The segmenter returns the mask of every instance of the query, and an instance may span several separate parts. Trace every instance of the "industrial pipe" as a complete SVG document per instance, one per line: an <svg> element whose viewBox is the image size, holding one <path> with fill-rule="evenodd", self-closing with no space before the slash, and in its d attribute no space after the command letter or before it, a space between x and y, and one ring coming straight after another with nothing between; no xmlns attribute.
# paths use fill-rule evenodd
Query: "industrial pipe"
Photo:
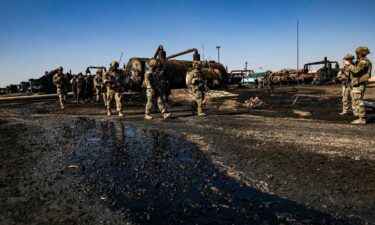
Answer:
<svg viewBox="0 0 375 225"><path fill-rule="evenodd" d="M307 70L308 70L308 66L315 65L317 65L324 64L326 68L328 64L334 64L338 65L340 64L336 61L331 61L327 60L327 57L325 57L323 61L313 62L304 64L304 69Z"/></svg>
<svg viewBox="0 0 375 225"><path fill-rule="evenodd" d="M103 69L105 73L107 71L106 67L102 66L90 66L88 67L87 68L85 73L87 74L85 75L90 74L91 75L90 69Z"/></svg>
<svg viewBox="0 0 375 225"><path fill-rule="evenodd" d="M193 49L189 49L175 54L170 56L166 57L167 60L178 57L179 56L193 52L194 52L193 60L196 61L200 61L200 56L198 50L195 48L191 48Z"/></svg>
<svg viewBox="0 0 375 225"><path fill-rule="evenodd" d="M245 72L254 73L254 71L252 70L233 70L232 69L231 74L236 73L244 73Z"/></svg>

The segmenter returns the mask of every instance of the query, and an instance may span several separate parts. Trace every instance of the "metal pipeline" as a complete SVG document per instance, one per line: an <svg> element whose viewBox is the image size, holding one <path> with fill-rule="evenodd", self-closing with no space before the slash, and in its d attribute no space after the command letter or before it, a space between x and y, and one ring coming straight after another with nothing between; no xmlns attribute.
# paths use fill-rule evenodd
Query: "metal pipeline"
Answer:
<svg viewBox="0 0 375 225"><path fill-rule="evenodd" d="M333 82L334 84L337 80L337 74L339 70L339 65L337 61L330 61L326 58L325 56L323 61L308 63L304 65L305 74L306 73L307 73L309 69L309 66L314 65L318 65L322 64L324 66L318 70L315 77L313 81L313 84L320 84L328 82ZM335 67L336 68L332 68L332 64L336 64Z"/></svg>
<svg viewBox="0 0 375 225"><path fill-rule="evenodd" d="M254 71L252 70L232 70L230 74L237 73L244 73L249 72L250 73L254 73Z"/></svg>
<svg viewBox="0 0 375 225"><path fill-rule="evenodd" d="M325 68L331 68L332 63L333 64L336 64L336 69L339 64L337 61L331 61L327 60L327 57L324 57L324 60L322 61L313 62L304 64L304 70L307 70L308 72L308 66L314 65L318 65L323 64Z"/></svg>
<svg viewBox="0 0 375 225"><path fill-rule="evenodd" d="M85 75L90 74L91 75L90 69L103 69L105 73L107 71L106 67L102 66L90 66L88 67L87 68L85 72L87 74Z"/></svg>
<svg viewBox="0 0 375 225"><path fill-rule="evenodd" d="M191 48L193 49L188 49L184 51L174 54L170 56L166 57L167 60L175 58L179 56L184 55L189 53L194 52L193 59L195 61L200 61L200 55L197 49L195 48Z"/></svg>

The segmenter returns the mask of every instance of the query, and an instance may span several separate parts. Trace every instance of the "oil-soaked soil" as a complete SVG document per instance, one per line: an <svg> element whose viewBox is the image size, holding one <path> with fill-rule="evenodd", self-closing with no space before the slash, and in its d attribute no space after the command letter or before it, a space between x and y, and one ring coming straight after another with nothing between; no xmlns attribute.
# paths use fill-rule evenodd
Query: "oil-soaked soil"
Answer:
<svg viewBox="0 0 375 225"><path fill-rule="evenodd" d="M58 109L56 101L0 104L0 224L375 224L375 161L374 116L370 108L368 126L354 126L349 123L352 117L341 117L337 115L340 109L338 86L316 87L304 86L296 88L284 87L276 89L276 96L265 95L264 90L242 89L229 91L236 94L207 99L207 116L202 118L194 116L184 100L175 97L172 106L173 118L166 121L156 114L153 121L143 121L143 103L133 101L126 105L125 118L105 116L103 107L93 103L86 105L69 104L66 110ZM252 110L230 106L234 102L240 102L258 95L269 104L269 108L262 110ZM291 98L296 93L325 96L325 100L302 97L293 106ZM368 99L374 99L375 90L368 88Z"/></svg>

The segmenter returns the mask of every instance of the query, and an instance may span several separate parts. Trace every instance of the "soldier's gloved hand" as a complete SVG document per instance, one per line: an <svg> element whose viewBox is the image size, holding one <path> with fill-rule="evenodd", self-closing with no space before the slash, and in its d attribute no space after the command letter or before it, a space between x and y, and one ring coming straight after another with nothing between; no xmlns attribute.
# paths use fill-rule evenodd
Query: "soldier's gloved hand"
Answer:
<svg viewBox="0 0 375 225"><path fill-rule="evenodd" d="M344 65L349 66L350 64L351 63L347 60L344 60L343 63Z"/></svg>

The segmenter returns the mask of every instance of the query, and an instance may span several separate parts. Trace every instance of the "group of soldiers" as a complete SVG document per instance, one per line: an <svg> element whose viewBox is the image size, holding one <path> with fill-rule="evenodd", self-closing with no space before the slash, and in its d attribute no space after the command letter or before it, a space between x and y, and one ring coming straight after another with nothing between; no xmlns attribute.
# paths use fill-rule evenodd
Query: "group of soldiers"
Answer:
<svg viewBox="0 0 375 225"><path fill-rule="evenodd" d="M93 98L93 89L94 85L92 80L89 76L85 76L81 73L77 74L79 75L74 75L72 79L70 80L70 84L72 89L74 100L77 102L86 103L92 100Z"/></svg>
<svg viewBox="0 0 375 225"><path fill-rule="evenodd" d="M359 118L353 121L352 120L352 124L366 124L366 111L364 101L364 95L369 78L371 77L372 65L371 61L366 57L370 52L368 47L360 46L355 50L356 56L356 61L354 61L355 57L350 54L344 55L343 62L344 66L342 70L338 73L338 79L342 81L342 99L343 107L342 111L339 115L347 115L352 107L353 115ZM350 99L351 101L351 107L350 106Z"/></svg>
<svg viewBox="0 0 375 225"><path fill-rule="evenodd" d="M81 73L74 75L69 81L69 75L63 73L63 68L59 67L53 77L53 83L56 87L59 98L61 109L65 109L65 104L70 83L74 99L76 102L87 103L93 99L93 88L94 86L93 81L89 76L85 76Z"/></svg>
<svg viewBox="0 0 375 225"><path fill-rule="evenodd" d="M98 70L93 80L93 84L91 85L89 80L84 78L81 73L70 81L76 101L86 101L82 96L86 97L86 93L92 85L91 93L95 90L96 100L105 104L108 116L112 115L112 106L116 105L116 110L119 116L123 116L123 96L124 92L128 91L130 86L130 78L124 74L124 71L119 69L119 62L113 61L110 65L108 72L102 69ZM151 114L154 104L156 103L165 120L172 115L168 110L166 102L169 91L169 83L165 71L164 65L162 61L158 59L152 59L148 61L147 70L144 77L143 86L146 90L147 101L145 109L145 119L149 120L153 118ZM200 61L193 61L191 69L187 72L186 79L186 83L190 90L196 102L198 116L204 116L202 107L205 95L208 90L207 85L202 73ZM63 68L61 66L53 77L53 82L56 86L61 108L64 109L67 96L66 82L64 78Z"/></svg>
<svg viewBox="0 0 375 225"><path fill-rule="evenodd" d="M358 117L352 124L366 124L366 111L364 101L364 95L369 78L371 77L372 65L371 61L366 57L370 52L368 47L361 46L356 49L356 62L354 56L350 54L345 55L343 62L344 66L338 75L338 79L342 81L342 96L343 108L340 115L344 115L348 114L351 108L354 115ZM114 101L119 116L123 116L123 109L122 100L124 92L129 91L129 77L124 75L124 71L119 69L119 63L113 60L108 71L101 69L98 70L92 83L87 77L85 78L80 74L72 78L71 83L76 101L84 101L91 97L86 93L95 91L97 102L103 101L106 107L108 116L112 114L112 106ZM164 63L158 59L152 59L148 61L147 70L144 77L143 85L146 90L147 101L145 109L145 119L149 120L153 119L151 112L156 102L161 113L165 119L171 116L166 104L168 92L168 79L164 71ZM201 68L202 65L200 61L193 61L192 68L186 73L186 85L190 90L196 102L198 116L204 116L202 107L205 95L208 90ZM64 109L67 96L67 90L62 67L60 67L54 76L53 81L56 86L61 108ZM273 87L269 87L273 91Z"/></svg>

